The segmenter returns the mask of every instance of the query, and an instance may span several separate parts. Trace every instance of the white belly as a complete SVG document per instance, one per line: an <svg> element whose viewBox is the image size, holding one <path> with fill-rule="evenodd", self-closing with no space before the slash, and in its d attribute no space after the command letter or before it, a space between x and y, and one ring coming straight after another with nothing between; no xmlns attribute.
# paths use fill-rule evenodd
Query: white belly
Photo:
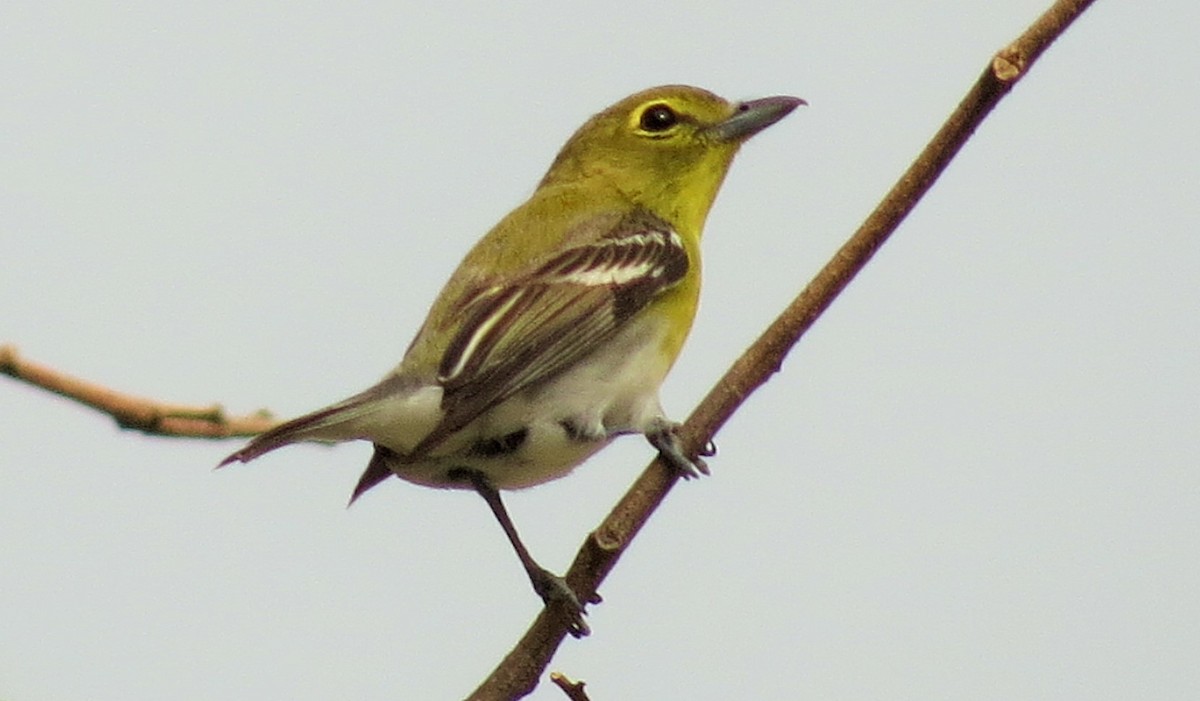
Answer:
<svg viewBox="0 0 1200 701"><path fill-rule="evenodd" d="M671 363L661 353L661 332L643 327L630 329L603 352L551 381L514 397L484 414L433 450L426 459L392 466L401 478L420 484L441 487L467 487L471 486L447 476L451 470L465 468L481 472L499 489L520 489L561 477L622 433L642 433L664 421L657 391ZM481 445L495 450L481 450Z"/></svg>

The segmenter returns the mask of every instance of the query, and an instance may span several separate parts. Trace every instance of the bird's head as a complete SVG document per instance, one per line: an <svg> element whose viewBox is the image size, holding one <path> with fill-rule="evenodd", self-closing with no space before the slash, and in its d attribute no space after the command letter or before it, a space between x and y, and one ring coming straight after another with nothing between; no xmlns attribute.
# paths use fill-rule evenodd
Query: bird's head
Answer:
<svg viewBox="0 0 1200 701"><path fill-rule="evenodd" d="M648 89L626 98L591 118L566 142L540 185L592 185L616 188L631 201L673 221L697 217L695 224L702 222L736 152L747 139L786 116L805 101L795 97L779 96L733 103L705 90L689 86L673 85Z"/></svg>

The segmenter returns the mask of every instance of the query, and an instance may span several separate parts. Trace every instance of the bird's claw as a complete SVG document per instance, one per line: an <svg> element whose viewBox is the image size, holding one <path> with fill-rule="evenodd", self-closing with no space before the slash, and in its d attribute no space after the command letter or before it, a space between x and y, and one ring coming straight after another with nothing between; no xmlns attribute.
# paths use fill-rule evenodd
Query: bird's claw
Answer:
<svg viewBox="0 0 1200 701"><path fill-rule="evenodd" d="M706 463L699 455L694 459L690 458L683 453L678 436L678 424L670 424L661 430L646 434L648 440L659 452L661 457L665 463L684 479L696 478L710 473ZM701 453L706 456L715 454L715 446L710 442Z"/></svg>
<svg viewBox="0 0 1200 701"><path fill-rule="evenodd" d="M567 619L568 632L575 638L581 638L590 634L590 629L583 617L586 613L585 605L567 583L565 579L544 569L539 569L530 573L532 583L536 592L548 608L557 605ZM598 594L591 594L586 603L599 603L601 600Z"/></svg>

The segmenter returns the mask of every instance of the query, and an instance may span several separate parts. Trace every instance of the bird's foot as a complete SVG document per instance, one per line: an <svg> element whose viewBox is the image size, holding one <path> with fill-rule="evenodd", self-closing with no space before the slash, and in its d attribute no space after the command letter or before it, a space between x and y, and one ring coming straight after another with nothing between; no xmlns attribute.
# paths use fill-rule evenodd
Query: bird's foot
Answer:
<svg viewBox="0 0 1200 701"><path fill-rule="evenodd" d="M547 606L552 608L556 606L564 613L568 623L568 631L574 638L581 638L590 634L590 628L582 617L586 614L585 605L567 583L565 579L542 568L537 568L529 573L535 591ZM586 603L600 603L601 599L598 594L593 594Z"/></svg>
<svg viewBox="0 0 1200 701"><path fill-rule="evenodd" d="M647 439L659 452L664 462L685 479L689 479L710 474L708 467L704 460L698 456L693 460L683 453L678 436L679 424L671 423L666 423L662 428L646 433ZM701 454L705 456L715 455L715 446L710 442Z"/></svg>

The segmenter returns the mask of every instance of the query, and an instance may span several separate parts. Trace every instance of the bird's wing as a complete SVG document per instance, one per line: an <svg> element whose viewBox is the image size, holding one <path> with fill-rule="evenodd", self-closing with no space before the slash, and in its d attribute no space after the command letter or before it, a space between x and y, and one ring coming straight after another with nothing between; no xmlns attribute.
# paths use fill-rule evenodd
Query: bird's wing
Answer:
<svg viewBox="0 0 1200 701"><path fill-rule="evenodd" d="M688 271L689 259L680 236L664 221L640 211L624 218L609 231L559 252L524 275L492 285L483 284L460 304L461 328L448 345L438 367L438 381L443 386L442 420L414 451L414 455L429 450L485 412L518 393L546 381L578 363L615 336L655 298L681 281Z"/></svg>

